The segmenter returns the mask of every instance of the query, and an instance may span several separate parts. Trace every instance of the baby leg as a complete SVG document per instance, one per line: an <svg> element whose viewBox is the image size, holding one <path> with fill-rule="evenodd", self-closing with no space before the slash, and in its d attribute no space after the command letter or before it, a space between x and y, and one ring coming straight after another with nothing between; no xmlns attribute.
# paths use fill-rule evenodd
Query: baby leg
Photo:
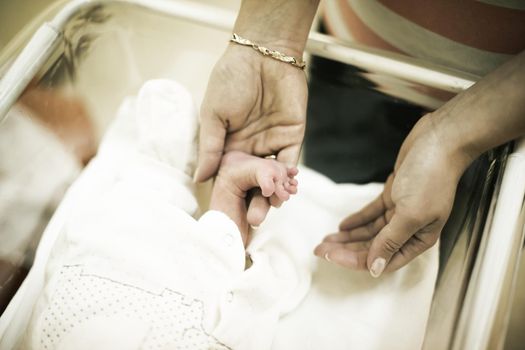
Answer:
<svg viewBox="0 0 525 350"><path fill-rule="evenodd" d="M226 153L223 157L218 174L215 181L210 203L210 209L222 211L236 223L243 237L243 242L247 244L248 232L248 223L258 225L263 221L266 213L248 213L247 208L247 192L258 187L264 197L276 196L284 202L297 192L297 181L294 177L299 173L296 167L288 168L284 165L272 159L265 159L249 155L242 152L233 151Z"/></svg>

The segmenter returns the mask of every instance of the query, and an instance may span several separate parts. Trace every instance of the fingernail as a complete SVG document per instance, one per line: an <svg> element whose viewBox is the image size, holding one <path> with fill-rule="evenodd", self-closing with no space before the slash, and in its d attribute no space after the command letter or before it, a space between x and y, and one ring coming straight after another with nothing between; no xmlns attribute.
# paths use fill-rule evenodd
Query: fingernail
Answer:
<svg viewBox="0 0 525 350"><path fill-rule="evenodd" d="M324 255L324 259L329 262L331 262L331 259L329 258L329 254L327 251Z"/></svg>
<svg viewBox="0 0 525 350"><path fill-rule="evenodd" d="M255 230L259 228L259 226L254 225L250 225L251 228Z"/></svg>
<svg viewBox="0 0 525 350"><path fill-rule="evenodd" d="M370 273L372 277L377 278L381 275L385 268L386 262L387 261L383 258L376 258L373 262L371 267L370 269Z"/></svg>

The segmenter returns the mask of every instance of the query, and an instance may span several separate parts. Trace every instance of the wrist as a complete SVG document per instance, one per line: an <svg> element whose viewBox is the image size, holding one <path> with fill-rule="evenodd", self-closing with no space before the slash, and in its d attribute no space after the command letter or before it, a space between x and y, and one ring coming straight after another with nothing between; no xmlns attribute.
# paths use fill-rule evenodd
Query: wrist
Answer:
<svg viewBox="0 0 525 350"><path fill-rule="evenodd" d="M260 31L254 28L246 29L240 29L234 28L233 32L249 40L258 45L269 49L278 51L286 55L295 57L301 59L304 52L306 42L303 38L294 39L295 35L288 35L282 32L280 33L273 33L270 31ZM237 45L239 44L231 43L231 45Z"/></svg>
<svg viewBox="0 0 525 350"><path fill-rule="evenodd" d="M246 38L258 44L291 56L302 56L310 29L318 4L319 0L243 0L233 31L241 36Z"/></svg>
<svg viewBox="0 0 525 350"><path fill-rule="evenodd" d="M304 71L296 66L295 67L291 64L287 62L282 62L269 56L261 54L261 53L249 46L241 45L234 42L230 42L226 49L223 58L228 56L229 58L247 65L256 71L262 74L263 71L274 72L282 72L279 74L283 74L286 72L290 72L290 74L294 74L298 72L304 73ZM288 55L293 57L297 60L302 60L302 57L297 55ZM277 48L278 51L286 54L284 50ZM227 57L226 61L228 61Z"/></svg>
<svg viewBox="0 0 525 350"><path fill-rule="evenodd" d="M470 143L468 138L463 135L456 125L450 119L436 111L425 116L424 116L430 124L437 141L436 146L442 150L448 164L451 168L450 170L461 176L466 169L481 153L475 150Z"/></svg>
<svg viewBox="0 0 525 350"><path fill-rule="evenodd" d="M301 69L304 69L305 63L302 59L302 57L296 57L287 55L277 50L271 49L253 42L250 40L241 36L234 32L230 41L235 43L239 45L249 47L253 49L264 56L268 56L275 60L283 62L294 66Z"/></svg>

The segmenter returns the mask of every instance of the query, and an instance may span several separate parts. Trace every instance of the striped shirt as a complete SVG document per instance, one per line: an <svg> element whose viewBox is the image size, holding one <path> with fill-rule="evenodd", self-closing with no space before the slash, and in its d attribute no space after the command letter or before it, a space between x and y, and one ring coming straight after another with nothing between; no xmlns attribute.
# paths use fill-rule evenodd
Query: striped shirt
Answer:
<svg viewBox="0 0 525 350"><path fill-rule="evenodd" d="M323 15L326 26L330 34L342 39L361 43L369 46L401 53L447 67L482 76L489 72L513 55L525 50L525 0L324 0Z"/></svg>

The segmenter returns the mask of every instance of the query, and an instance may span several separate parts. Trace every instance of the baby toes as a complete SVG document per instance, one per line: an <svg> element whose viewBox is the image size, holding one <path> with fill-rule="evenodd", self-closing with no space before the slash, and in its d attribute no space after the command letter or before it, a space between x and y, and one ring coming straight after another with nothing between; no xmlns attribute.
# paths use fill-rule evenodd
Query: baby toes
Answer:
<svg viewBox="0 0 525 350"><path fill-rule="evenodd" d="M264 160L264 162L260 162L256 174L257 182L261 190L262 196L269 198L270 205L277 208L281 206L283 202L288 200L292 194L297 193L297 182L294 178L298 173L298 169L295 167L288 168L284 165L274 160Z"/></svg>
<svg viewBox="0 0 525 350"><path fill-rule="evenodd" d="M270 197L276 190L276 184L275 184L273 175L271 173L262 171L258 172L256 172L256 179L259 186L261 190L262 195L265 197Z"/></svg>
<svg viewBox="0 0 525 350"><path fill-rule="evenodd" d="M297 180L293 179L291 179L287 182L285 182L285 186L284 184L285 189L288 193L293 195L297 193Z"/></svg>
<svg viewBox="0 0 525 350"><path fill-rule="evenodd" d="M296 176L299 172L298 168L294 166L293 166L289 168L287 168L287 173L288 177L292 178Z"/></svg>
<svg viewBox="0 0 525 350"><path fill-rule="evenodd" d="M298 170L296 167L292 167L288 168L282 164L275 161L273 161L275 166L279 169L278 175L275 180L275 193L270 199L270 204L275 207L280 207L283 202L288 200L291 197L289 196L297 193L297 188L298 182L294 177L298 174Z"/></svg>
<svg viewBox="0 0 525 350"><path fill-rule="evenodd" d="M284 182L280 180L276 183L275 188L275 193L278 198L283 201L285 201L289 199L290 198L290 194L288 192L285 188L284 183Z"/></svg>

